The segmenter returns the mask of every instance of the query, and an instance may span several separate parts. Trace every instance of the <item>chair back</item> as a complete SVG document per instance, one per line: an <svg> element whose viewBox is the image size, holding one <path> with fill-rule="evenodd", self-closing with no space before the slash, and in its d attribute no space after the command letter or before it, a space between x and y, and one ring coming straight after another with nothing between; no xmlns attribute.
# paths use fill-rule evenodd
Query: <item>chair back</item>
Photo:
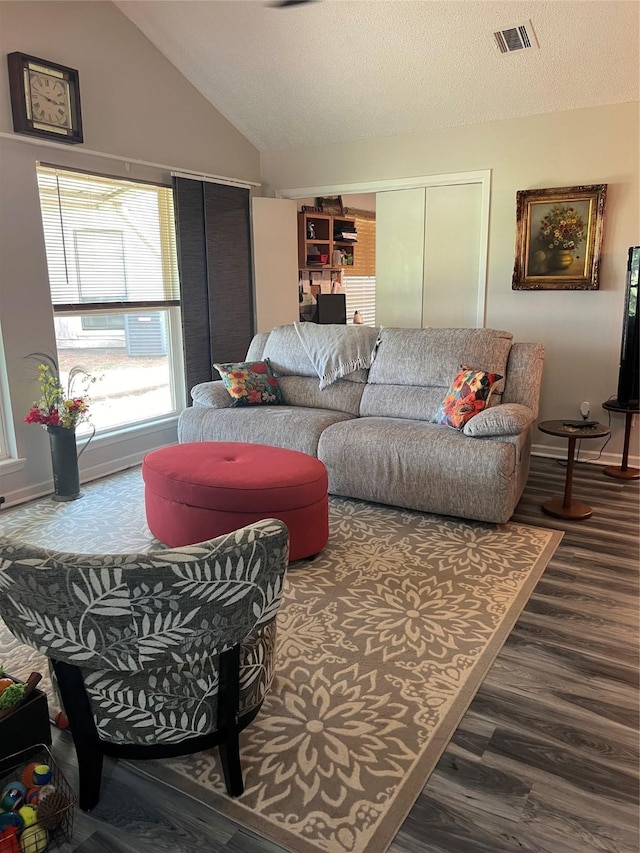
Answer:
<svg viewBox="0 0 640 853"><path fill-rule="evenodd" d="M140 671L150 667L170 667L202 661L236 645L273 622L281 600L288 556L288 531L282 521L267 519L214 539L194 545L142 554L75 554L50 550L4 538L0 539L0 612L14 636L51 658L92 670Z"/></svg>

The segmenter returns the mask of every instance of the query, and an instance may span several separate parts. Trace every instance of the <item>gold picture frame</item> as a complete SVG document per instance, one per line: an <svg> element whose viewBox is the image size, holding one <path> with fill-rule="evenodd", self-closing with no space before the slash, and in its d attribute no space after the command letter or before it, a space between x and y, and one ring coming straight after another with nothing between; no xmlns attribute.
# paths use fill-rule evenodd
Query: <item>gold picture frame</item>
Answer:
<svg viewBox="0 0 640 853"><path fill-rule="evenodd" d="M599 286L599 274L607 184L518 191L516 202L517 225L516 252L512 283L512 290L597 290Z"/></svg>

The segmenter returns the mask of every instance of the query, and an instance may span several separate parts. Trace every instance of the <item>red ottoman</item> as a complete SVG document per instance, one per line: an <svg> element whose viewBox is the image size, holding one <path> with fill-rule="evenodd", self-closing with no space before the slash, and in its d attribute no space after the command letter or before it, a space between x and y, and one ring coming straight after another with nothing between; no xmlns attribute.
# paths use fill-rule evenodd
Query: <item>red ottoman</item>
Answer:
<svg viewBox="0 0 640 853"><path fill-rule="evenodd" d="M271 517L282 520L288 527L290 535L290 561L317 554L328 541L328 480L324 463L302 452L249 443L219 442L193 442L174 445L153 451L145 456L142 465L147 523L154 537L171 547L193 544L240 528L252 522Z"/></svg>

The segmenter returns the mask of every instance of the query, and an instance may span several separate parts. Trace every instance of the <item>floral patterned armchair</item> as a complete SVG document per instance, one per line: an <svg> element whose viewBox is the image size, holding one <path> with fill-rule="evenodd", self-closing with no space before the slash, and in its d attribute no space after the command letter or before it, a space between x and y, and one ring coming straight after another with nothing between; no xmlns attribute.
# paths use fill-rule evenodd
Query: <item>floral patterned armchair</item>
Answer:
<svg viewBox="0 0 640 853"><path fill-rule="evenodd" d="M269 518L204 543L143 554L79 555L49 550L4 538L0 540L0 612L13 635L51 659L76 748L80 780L79 803L84 811L93 808L99 800L103 756L152 759L190 753L218 746L228 793L233 797L243 793L238 734L256 716L273 678L276 621L288 559L289 534L284 523Z"/></svg>

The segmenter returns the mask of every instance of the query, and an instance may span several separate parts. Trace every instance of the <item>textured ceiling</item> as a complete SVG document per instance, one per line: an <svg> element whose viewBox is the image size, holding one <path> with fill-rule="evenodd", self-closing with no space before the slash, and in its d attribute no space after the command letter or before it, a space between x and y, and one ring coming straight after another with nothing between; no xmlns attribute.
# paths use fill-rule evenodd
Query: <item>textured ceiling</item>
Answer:
<svg viewBox="0 0 640 853"><path fill-rule="evenodd" d="M639 100L639 3L635 0L544 0L493 2L444 0L322 0L282 9L267 0L119 0L116 5L211 103L261 151L302 147L419 132L575 108ZM493 32L530 21L541 47L501 55L494 44Z"/></svg>

